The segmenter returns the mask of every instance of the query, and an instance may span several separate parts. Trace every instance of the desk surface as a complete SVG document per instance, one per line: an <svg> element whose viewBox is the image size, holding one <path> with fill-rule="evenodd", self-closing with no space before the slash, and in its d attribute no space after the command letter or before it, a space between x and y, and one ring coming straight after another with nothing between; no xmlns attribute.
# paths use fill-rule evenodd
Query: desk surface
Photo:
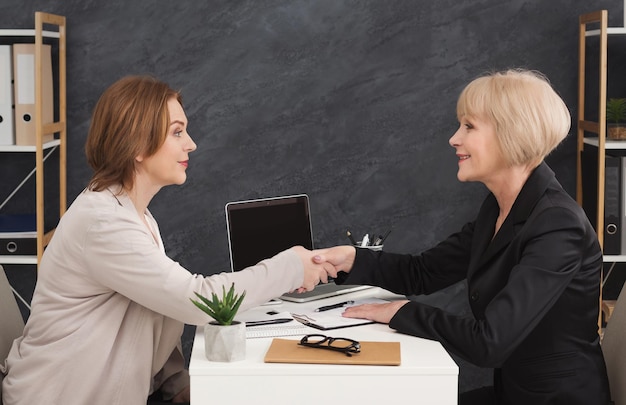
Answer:
<svg viewBox="0 0 626 405"><path fill-rule="evenodd" d="M383 324L371 324L327 331L310 328L310 333L321 333L364 341L398 341L401 346L401 366L297 364L264 363L264 356L273 338L247 339L246 360L230 363L210 362L205 358L203 328L198 326L193 346L189 369L191 380L191 396L193 405L226 400L236 404L242 402L281 404L293 403L295 397L299 404L340 403L373 403L379 401L408 400L431 404L456 404L458 389L458 367L439 343L398 333ZM270 310L298 312L351 299L375 297L387 299L399 297L377 288L306 303L287 303L259 307L249 310L264 313ZM324 393L322 398L317 394L309 396L302 393L316 391L321 388ZM299 340L302 336L288 336L281 338Z"/></svg>

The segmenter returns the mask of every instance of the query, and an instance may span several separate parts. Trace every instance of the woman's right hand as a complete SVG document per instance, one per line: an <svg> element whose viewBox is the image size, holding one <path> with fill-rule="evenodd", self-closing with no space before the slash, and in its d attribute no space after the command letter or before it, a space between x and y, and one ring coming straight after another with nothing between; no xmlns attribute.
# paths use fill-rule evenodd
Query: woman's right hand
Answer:
<svg viewBox="0 0 626 405"><path fill-rule="evenodd" d="M318 264L322 265L330 277L336 278L338 272L342 271L348 273L352 268L356 254L356 248L348 245L341 246L337 246L325 249L313 250L313 261Z"/></svg>
<svg viewBox="0 0 626 405"><path fill-rule="evenodd" d="M304 267L304 278L302 286L296 290L300 293L307 291L312 291L317 284L321 283L328 283L328 274L323 264L315 263L313 259L314 253L301 246L295 246L290 249L298 255Z"/></svg>

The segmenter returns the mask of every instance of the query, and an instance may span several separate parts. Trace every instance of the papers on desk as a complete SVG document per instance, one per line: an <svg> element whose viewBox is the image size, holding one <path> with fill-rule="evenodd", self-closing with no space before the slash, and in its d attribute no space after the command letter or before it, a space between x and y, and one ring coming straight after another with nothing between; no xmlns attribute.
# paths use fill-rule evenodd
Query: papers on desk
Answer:
<svg viewBox="0 0 626 405"><path fill-rule="evenodd" d="M320 330L329 330L374 323L375 322L365 319L346 318L341 315L347 307L344 306L320 312L316 312L312 310L294 312L266 313L262 314L244 312L237 316L236 320L246 323L246 338L259 338L289 336L302 336L316 332L313 328ZM376 298L357 300L349 306L359 305L369 303L387 303L388 301Z"/></svg>
<svg viewBox="0 0 626 405"><path fill-rule="evenodd" d="M327 310L321 312L309 311L301 311L291 314L295 319L308 326L321 330L329 330L368 324L374 323L373 321L365 319L349 318L343 317L342 314L348 306L336 308ZM372 303L386 303L390 301L374 298L358 300L349 305L350 306L354 306Z"/></svg>
<svg viewBox="0 0 626 405"><path fill-rule="evenodd" d="M239 321L245 322L249 325L257 324L254 326L246 326L246 338L257 338L304 335L311 333L312 329L295 320L289 312L281 312L270 315L268 314L264 315L243 313L236 318ZM291 319L288 322L284 322L283 319ZM274 320L281 323L272 323ZM267 322L263 324L266 320Z"/></svg>

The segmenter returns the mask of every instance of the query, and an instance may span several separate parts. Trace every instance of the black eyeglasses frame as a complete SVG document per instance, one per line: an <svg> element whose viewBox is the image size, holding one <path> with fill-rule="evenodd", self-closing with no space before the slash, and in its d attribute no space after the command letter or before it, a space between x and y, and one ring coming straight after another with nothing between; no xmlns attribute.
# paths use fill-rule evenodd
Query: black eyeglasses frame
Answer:
<svg viewBox="0 0 626 405"><path fill-rule="evenodd" d="M298 344L302 346L313 348L329 350L340 352L345 354L346 356L350 357L354 354L360 353L360 343L357 341L352 339L340 337L330 337L320 334L308 334L303 337ZM349 343L347 346L339 347L332 345L336 342L344 342ZM308 342L312 338L320 338L321 340L314 342Z"/></svg>

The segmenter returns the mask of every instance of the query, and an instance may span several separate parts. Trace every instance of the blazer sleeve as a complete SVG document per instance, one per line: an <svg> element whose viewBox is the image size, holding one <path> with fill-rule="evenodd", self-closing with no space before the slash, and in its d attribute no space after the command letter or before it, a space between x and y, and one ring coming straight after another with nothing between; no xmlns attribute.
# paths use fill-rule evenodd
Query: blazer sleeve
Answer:
<svg viewBox="0 0 626 405"><path fill-rule="evenodd" d="M466 278L474 226L473 222L465 225L460 232L453 234L437 245L419 255L401 254L368 250L356 248L356 255L352 270L348 273L339 273L337 283L372 285L381 287L398 294L410 295L429 294L440 290Z"/></svg>
<svg viewBox="0 0 626 405"><path fill-rule="evenodd" d="M479 366L488 367L499 367L547 314L581 268L583 254L589 239L585 234L585 228L575 212L558 207L552 207L538 214L529 226L524 227L526 234L521 236L521 242L505 250L502 255L512 255L519 258L512 269L494 269L498 271L511 272L505 285L487 305L483 316L457 316L432 307L415 302L408 303L399 310L389 323L390 327L407 334L440 341L446 349ZM588 292L581 290L578 299L587 299Z"/></svg>

